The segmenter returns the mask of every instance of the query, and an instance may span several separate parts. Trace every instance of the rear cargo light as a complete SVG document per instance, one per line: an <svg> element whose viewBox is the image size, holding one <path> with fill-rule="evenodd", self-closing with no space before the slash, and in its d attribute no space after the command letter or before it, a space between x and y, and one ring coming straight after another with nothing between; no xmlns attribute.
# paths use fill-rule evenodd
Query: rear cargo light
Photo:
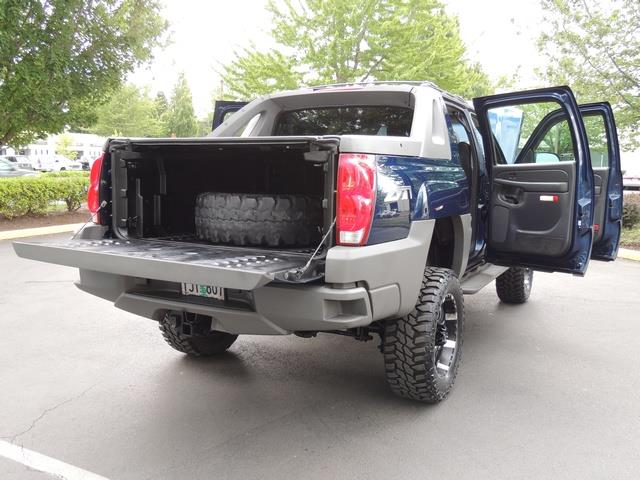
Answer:
<svg viewBox="0 0 640 480"><path fill-rule="evenodd" d="M336 237L338 245L364 245L368 239L375 207L376 185L376 164L374 155L348 153L339 155L337 180Z"/></svg>
<svg viewBox="0 0 640 480"><path fill-rule="evenodd" d="M99 224L100 220L98 212L100 207L99 189L102 166L104 158L104 154L101 154L94 162L91 168L89 186L87 194L87 207L93 215L93 222Z"/></svg>

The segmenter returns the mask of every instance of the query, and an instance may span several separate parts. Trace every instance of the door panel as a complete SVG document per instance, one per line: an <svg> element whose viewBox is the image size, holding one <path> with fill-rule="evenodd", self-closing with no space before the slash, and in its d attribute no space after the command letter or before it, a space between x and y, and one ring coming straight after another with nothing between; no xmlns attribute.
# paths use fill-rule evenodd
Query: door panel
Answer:
<svg viewBox="0 0 640 480"><path fill-rule="evenodd" d="M555 257L561 257L569 250L571 237L571 224L570 219L573 207L574 193L568 186L575 184L575 164L571 162L561 162L551 167L547 164L499 165L494 166L494 176L491 203L491 214L492 220L489 240L495 248L505 252L520 253L525 254L533 250Z"/></svg>
<svg viewBox="0 0 640 480"><path fill-rule="evenodd" d="M602 147L603 139L597 137L606 136L606 157L608 164L603 161L596 165L596 156L593 155L595 183L600 185L600 189L596 188L596 207L594 220L595 238L591 259L610 261L616 259L621 231L622 203L623 199L622 190L622 177L620 153L616 125L612 109L608 102L597 103L581 105L580 108L585 118L597 118L599 122L603 122L605 131L602 133L598 131L592 136L589 127L587 131L589 136L590 148L592 152L597 145Z"/></svg>
<svg viewBox="0 0 640 480"><path fill-rule="evenodd" d="M586 271L593 241L594 180L589 153L586 132L575 98L568 86L513 93L473 99L479 119L491 182L491 192L488 221L487 261L507 266L524 266L542 270L582 274ZM531 137L540 131L540 125L555 110L563 114L562 122L541 141L544 148L536 150L529 148Z"/></svg>
<svg viewBox="0 0 640 480"><path fill-rule="evenodd" d="M606 212L606 203L608 179L609 173L608 168L604 167L596 167L594 170L594 184L595 200L594 223L594 250L598 243L602 238L604 229L603 224Z"/></svg>

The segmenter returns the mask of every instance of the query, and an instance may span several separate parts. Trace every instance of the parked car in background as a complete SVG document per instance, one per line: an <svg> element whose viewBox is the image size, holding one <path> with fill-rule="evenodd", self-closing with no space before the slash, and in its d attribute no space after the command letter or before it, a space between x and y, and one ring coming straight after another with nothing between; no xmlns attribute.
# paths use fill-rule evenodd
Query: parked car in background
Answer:
<svg viewBox="0 0 640 480"><path fill-rule="evenodd" d="M20 169L27 170L33 170L34 167L30 159L25 155L0 155L0 159L8 161L14 164Z"/></svg>
<svg viewBox="0 0 640 480"><path fill-rule="evenodd" d="M36 171L24 169L18 168L15 162L9 161L3 158L0 158L0 178L11 177L33 176L37 175Z"/></svg>
<svg viewBox="0 0 640 480"><path fill-rule="evenodd" d="M86 154L81 156L78 160L81 164L83 170L89 171L95 159L93 159Z"/></svg>
<svg viewBox="0 0 640 480"><path fill-rule="evenodd" d="M51 171L55 172L64 171L79 171L83 169L81 162L71 160L59 154L54 154L56 155L44 156L38 157L38 159L35 168L42 171Z"/></svg>
<svg viewBox="0 0 640 480"><path fill-rule="evenodd" d="M626 190L640 190L640 169L637 170L625 171L623 175L623 188Z"/></svg>

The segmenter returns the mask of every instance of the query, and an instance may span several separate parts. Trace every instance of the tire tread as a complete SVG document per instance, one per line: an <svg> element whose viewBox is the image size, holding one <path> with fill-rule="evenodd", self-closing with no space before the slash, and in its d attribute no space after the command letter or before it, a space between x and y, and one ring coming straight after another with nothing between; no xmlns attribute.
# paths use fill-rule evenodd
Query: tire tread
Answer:
<svg viewBox="0 0 640 480"><path fill-rule="evenodd" d="M402 318L386 323L383 348L386 376L392 391L399 396L429 403L441 402L448 394L453 386L461 359L462 335L464 320L464 304L461 289L457 278L451 270L433 267L427 267L424 272L418 301L412 312ZM435 364L431 361L432 352L435 347L435 332L440 305L448 288L449 293L459 294L458 311L459 315L457 357L452 367L447 385L443 390L438 384Z"/></svg>

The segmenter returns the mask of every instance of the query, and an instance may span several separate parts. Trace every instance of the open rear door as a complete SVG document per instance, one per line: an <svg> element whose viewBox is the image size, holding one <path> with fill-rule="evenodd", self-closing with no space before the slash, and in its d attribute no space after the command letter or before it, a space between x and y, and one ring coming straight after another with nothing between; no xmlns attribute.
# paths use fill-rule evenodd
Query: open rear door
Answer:
<svg viewBox="0 0 640 480"><path fill-rule="evenodd" d="M473 99L478 115L487 164L491 177L491 193L488 217L487 260L496 264L508 266L524 266L539 270L565 272L583 275L587 268L593 242L594 180L585 127L573 93L567 86L511 93ZM527 148L529 139L548 115L557 110L563 112L564 118L553 127L537 149Z"/></svg>
<svg viewBox="0 0 640 480"><path fill-rule="evenodd" d="M607 101L599 103L587 104L580 106L588 137L595 183L594 243L591 256L592 259L610 261L616 258L619 245L622 223L623 194L622 185L621 159L616 126L613 112L611 106Z"/></svg>
<svg viewBox="0 0 640 480"><path fill-rule="evenodd" d="M580 104L579 108L587 134L592 168L594 173L594 242L590 259L607 261L616 259L621 230L622 204L622 177L619 145L613 112L609 103ZM555 148L551 153L562 154L561 150L563 146L547 141L553 137L553 129L567 119L563 109L558 109L547 115L535 130L523 148L524 151L538 152Z"/></svg>

